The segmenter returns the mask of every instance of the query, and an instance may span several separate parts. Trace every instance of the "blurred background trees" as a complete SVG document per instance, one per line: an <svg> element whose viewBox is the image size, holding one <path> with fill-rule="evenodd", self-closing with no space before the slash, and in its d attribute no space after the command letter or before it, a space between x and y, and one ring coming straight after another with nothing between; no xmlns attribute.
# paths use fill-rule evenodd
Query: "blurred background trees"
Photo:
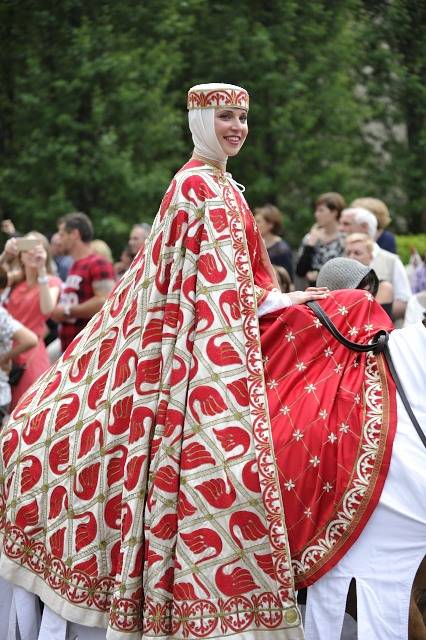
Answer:
<svg viewBox="0 0 426 640"><path fill-rule="evenodd" d="M370 2L359 0L319 0L305 4L294 0L243 1L173 0L144 0L141 4L124 0L37 0L0 0L1 69L0 74L0 203L4 217L11 217L19 228L54 231L56 218L71 210L84 210L94 219L96 234L118 248L133 222L152 221L170 177L192 151L186 121L186 90L196 82L223 81L244 85L251 93L250 134L244 151L228 167L247 188L248 201L253 207L268 202L276 203L288 216L286 234L295 245L310 223L312 202L321 191L340 191L348 200L365 195L377 196L388 202L398 230L416 233L425 228L426 197L423 182L426 170L426 0L394 0Z"/></svg>

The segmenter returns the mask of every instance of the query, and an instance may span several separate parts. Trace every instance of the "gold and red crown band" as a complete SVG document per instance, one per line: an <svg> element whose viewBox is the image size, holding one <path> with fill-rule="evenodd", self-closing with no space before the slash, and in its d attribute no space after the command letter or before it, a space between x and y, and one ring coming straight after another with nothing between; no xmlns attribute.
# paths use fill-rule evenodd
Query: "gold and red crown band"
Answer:
<svg viewBox="0 0 426 640"><path fill-rule="evenodd" d="M190 89L188 93L187 106L188 110L202 108L228 107L244 109L248 111L249 107L249 95L245 89L232 85L212 85L198 85Z"/></svg>

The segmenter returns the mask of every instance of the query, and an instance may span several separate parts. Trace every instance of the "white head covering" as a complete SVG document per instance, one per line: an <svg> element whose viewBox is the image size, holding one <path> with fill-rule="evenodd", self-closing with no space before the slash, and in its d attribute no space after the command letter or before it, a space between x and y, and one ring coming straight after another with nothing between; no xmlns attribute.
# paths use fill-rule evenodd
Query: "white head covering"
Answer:
<svg viewBox="0 0 426 640"><path fill-rule="evenodd" d="M222 148L215 133L214 120L215 108L222 106L236 107L248 110L248 93L242 88L234 85L219 83L211 83L193 86L188 93L188 118L194 144L194 150L196 154L213 161L225 161L227 157Z"/></svg>
<svg viewBox="0 0 426 640"><path fill-rule="evenodd" d="M225 161L227 157L219 143L218 139L215 132L214 123L214 118L215 108L207 109L193 109L188 112L189 127L191 132L194 145L194 150L196 154L210 160Z"/></svg>

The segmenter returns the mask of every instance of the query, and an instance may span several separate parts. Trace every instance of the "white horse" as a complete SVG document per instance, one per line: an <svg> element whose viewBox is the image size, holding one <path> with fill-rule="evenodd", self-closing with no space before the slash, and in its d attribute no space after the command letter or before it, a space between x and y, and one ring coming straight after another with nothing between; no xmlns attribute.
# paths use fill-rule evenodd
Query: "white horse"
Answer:
<svg viewBox="0 0 426 640"><path fill-rule="evenodd" d="M426 451L410 420L399 396L397 400L398 423L389 472L379 503L359 538L335 567L308 589L305 620L305 640L340 640L349 585L352 579L356 580L358 640L403 640L408 638L408 619L411 589L414 577L426 551ZM41 615L37 597L19 587L14 587L0 578L0 640L105 640L106 630L68 622L45 606ZM390 351L410 404L422 428L426 432L426 329L419 323L393 332L390 337Z"/></svg>
<svg viewBox="0 0 426 640"><path fill-rule="evenodd" d="M416 572L426 553L426 450L412 424L398 393L397 400L397 428L389 471L379 503L358 539L338 564L307 590L305 629L306 640L340 640L348 589L352 578L356 581L358 640L403 640L407 638L411 588ZM411 407L424 432L426 433L426 329L420 322L391 333L389 344L391 355Z"/></svg>

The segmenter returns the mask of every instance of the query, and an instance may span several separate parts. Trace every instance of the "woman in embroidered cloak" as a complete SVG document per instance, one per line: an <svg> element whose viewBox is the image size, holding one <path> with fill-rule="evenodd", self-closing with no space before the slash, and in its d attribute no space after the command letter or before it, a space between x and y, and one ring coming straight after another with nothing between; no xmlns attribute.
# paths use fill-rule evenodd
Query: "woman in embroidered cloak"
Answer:
<svg viewBox="0 0 426 640"><path fill-rule="evenodd" d="M227 157L238 153L247 135L248 93L242 88L223 84L195 86L188 94L189 123L195 146L193 157L174 177L160 207L147 243L102 309L56 363L22 399L1 439L0 506L2 533L0 572L3 577L39 595L48 611L70 621L107 628L107 638L219 638L238 635L241 640L253 640L265 629L271 638L295 640L303 637L294 591L294 582L282 498L295 497L289 504L290 512L300 518L292 528L301 539L291 538L299 583L313 570L313 560L305 566L296 555L314 543L315 533L323 533L310 515L323 499L330 515L353 475L341 472L343 486L324 477L317 481L304 469L331 461L324 451L302 447L293 452L293 443L309 439L294 422L298 411L307 425L320 425L320 437L329 432L334 468L357 463L356 433L347 443L330 429L326 414L336 418L331 389L343 382L349 388L340 417L351 431L362 433L362 415L356 402L364 384L364 372L343 354L338 362L327 351L327 340L315 324L311 311L298 303L327 297L323 289L280 293L261 237L238 184L226 170ZM374 333L377 310L373 300L361 292L348 302L335 294L328 311L340 314L344 327L367 340ZM299 479L293 471L302 452L300 469L309 479L307 495L298 487L306 514L302 518L295 487ZM322 386L319 397L303 370L313 361ZM353 321L361 311L370 321L364 329ZM267 367L265 384L262 350Z"/></svg>

